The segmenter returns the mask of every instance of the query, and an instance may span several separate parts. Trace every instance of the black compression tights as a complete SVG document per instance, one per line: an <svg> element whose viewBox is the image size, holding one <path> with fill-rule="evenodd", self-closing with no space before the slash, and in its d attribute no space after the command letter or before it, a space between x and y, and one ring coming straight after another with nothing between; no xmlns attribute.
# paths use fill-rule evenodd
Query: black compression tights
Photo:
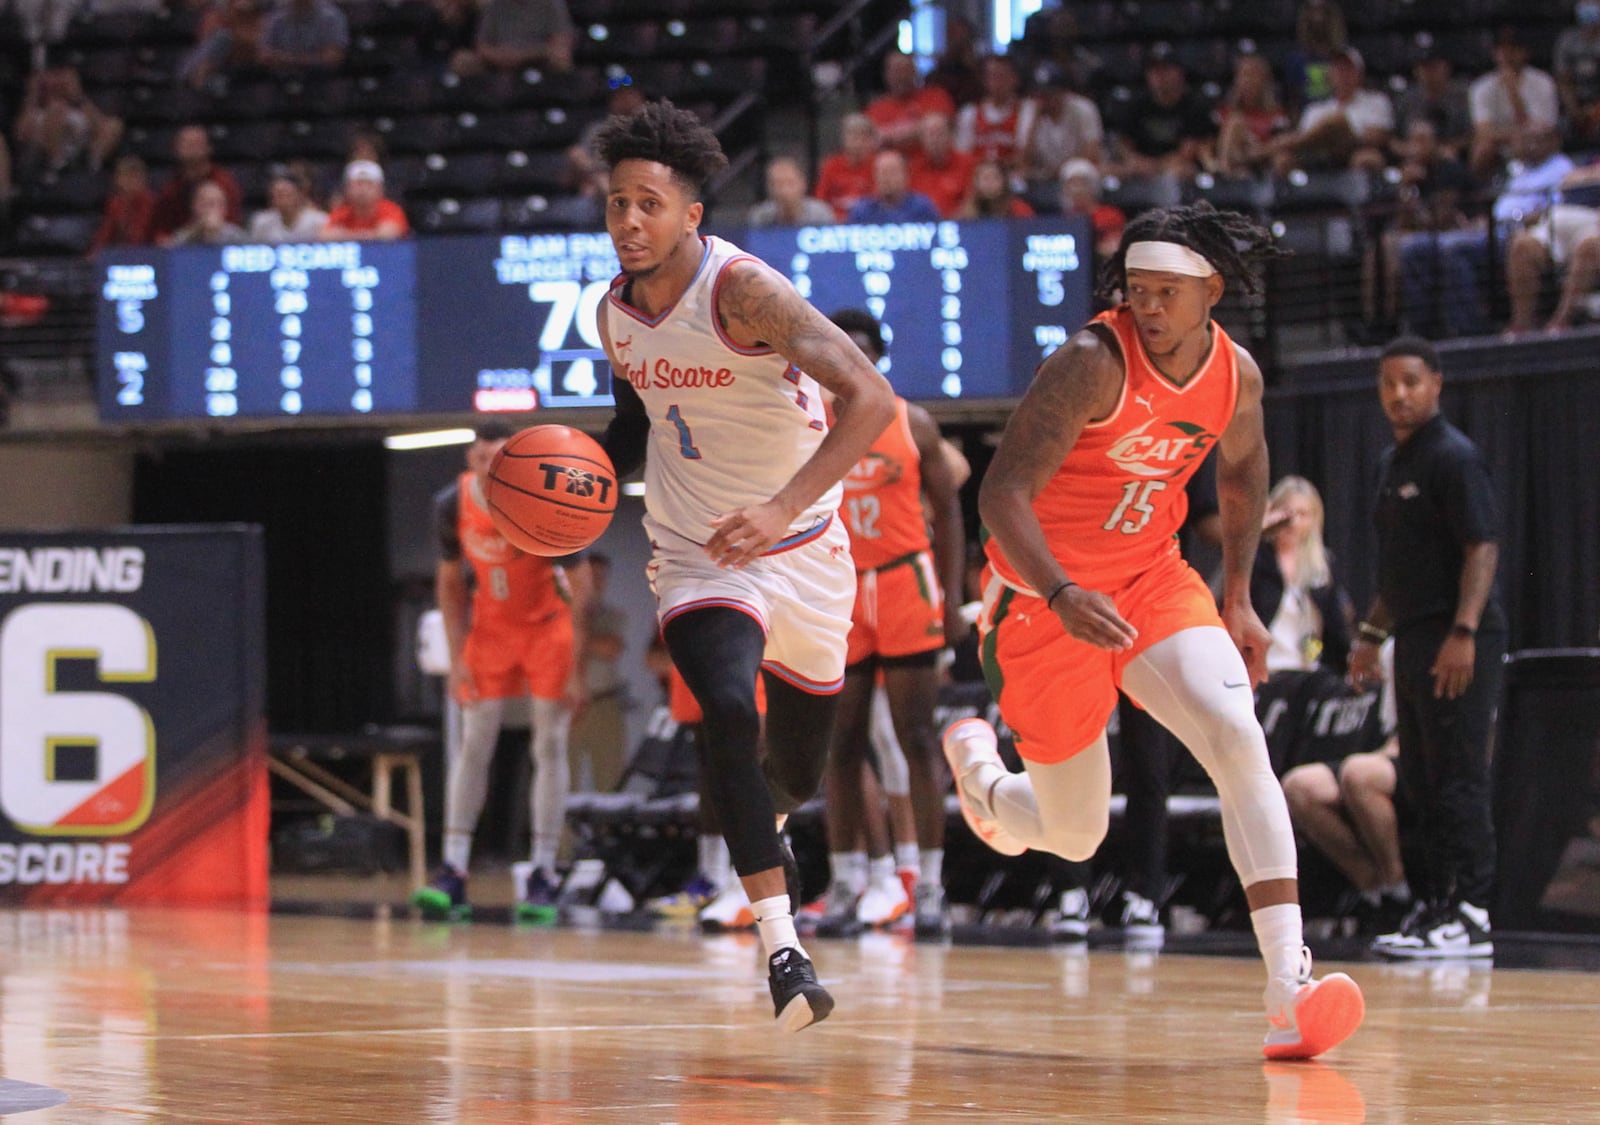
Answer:
<svg viewBox="0 0 1600 1125"><path fill-rule="evenodd" d="M782 858L774 825L775 814L791 812L815 794L823 773L836 698L804 692L770 675L765 676L767 703L767 752L764 763L758 761L761 726L755 703L755 682L765 644L760 625L744 612L722 606L683 613L669 622L662 633L674 662L704 713L702 745L704 788L725 836L735 871L744 876L781 866Z"/></svg>

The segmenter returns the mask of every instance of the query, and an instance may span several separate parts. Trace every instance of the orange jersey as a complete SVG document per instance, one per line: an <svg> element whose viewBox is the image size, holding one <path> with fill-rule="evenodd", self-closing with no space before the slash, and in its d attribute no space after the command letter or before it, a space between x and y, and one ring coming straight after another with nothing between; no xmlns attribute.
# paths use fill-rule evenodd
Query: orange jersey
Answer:
<svg viewBox="0 0 1600 1125"><path fill-rule="evenodd" d="M840 509L850 536L851 551L858 573L872 570L930 548L930 540L921 500L920 453L910 429L907 401L897 398L895 418L843 480L844 493Z"/></svg>
<svg viewBox="0 0 1600 1125"><path fill-rule="evenodd" d="M476 584L472 604L472 629L516 630L551 620L568 611L568 597L563 570L550 559L521 552L503 538L475 494L473 473L464 472L458 480L458 533L461 552L471 566Z"/></svg>
<svg viewBox="0 0 1600 1125"><path fill-rule="evenodd" d="M1144 351L1130 310L1125 305L1101 314L1093 320L1111 329L1119 342L1126 375L1117 405L1106 418L1086 426L1058 469L1032 504L1052 553L1071 579L1087 588L1107 591L1119 588L1177 548L1176 535L1188 512L1185 485L1233 417L1238 397L1238 360L1233 343L1221 327L1212 322L1212 348L1199 370L1181 387L1156 370ZM1026 586L992 538L986 552L1004 581L1020 589Z"/></svg>

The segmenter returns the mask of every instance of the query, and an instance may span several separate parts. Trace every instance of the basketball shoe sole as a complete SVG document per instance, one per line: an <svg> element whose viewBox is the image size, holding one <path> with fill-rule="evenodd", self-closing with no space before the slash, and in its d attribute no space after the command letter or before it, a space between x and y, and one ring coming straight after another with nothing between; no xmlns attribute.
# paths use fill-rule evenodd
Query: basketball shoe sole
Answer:
<svg viewBox="0 0 1600 1125"><path fill-rule="evenodd" d="M1333 973L1321 979L1301 984L1292 1001L1293 1017L1290 1026L1277 1028L1269 1033L1263 1046L1263 1056L1275 1060L1309 1059L1328 1051L1349 1037L1362 1023L1365 1010L1364 998L1360 988L1346 973Z"/></svg>
<svg viewBox="0 0 1600 1125"><path fill-rule="evenodd" d="M987 761L1004 771L1004 764L994 748L958 738L957 734L970 724L980 724L986 728L988 724L981 719L970 718L959 721L947 729L942 740L942 749L952 773L963 819L976 837L998 853L1009 856L1019 856L1028 849L997 821L980 816L972 807L964 790L963 777Z"/></svg>

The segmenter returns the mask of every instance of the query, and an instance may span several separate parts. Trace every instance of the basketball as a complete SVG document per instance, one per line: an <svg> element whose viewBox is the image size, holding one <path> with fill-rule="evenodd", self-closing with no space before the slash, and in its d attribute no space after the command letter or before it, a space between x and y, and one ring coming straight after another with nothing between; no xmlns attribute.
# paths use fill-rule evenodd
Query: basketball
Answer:
<svg viewBox="0 0 1600 1125"><path fill-rule="evenodd" d="M560 557L589 547L604 531L614 515L618 491L614 468L600 444L577 429L554 424L529 427L513 435L495 456L490 466L486 497L493 524L508 541L525 552L546 557Z"/></svg>

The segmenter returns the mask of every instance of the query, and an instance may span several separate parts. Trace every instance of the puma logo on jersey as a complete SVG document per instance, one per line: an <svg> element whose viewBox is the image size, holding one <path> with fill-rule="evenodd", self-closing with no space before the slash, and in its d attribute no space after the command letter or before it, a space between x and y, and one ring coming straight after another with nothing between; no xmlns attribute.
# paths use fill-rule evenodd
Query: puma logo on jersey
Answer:
<svg viewBox="0 0 1600 1125"><path fill-rule="evenodd" d="M1135 395L1134 398L1135 403L1144 406L1149 413L1154 414L1153 399L1151 396Z"/></svg>
<svg viewBox="0 0 1600 1125"><path fill-rule="evenodd" d="M1216 440L1216 436L1191 423L1182 421L1166 421L1153 417L1114 441L1107 452L1108 457L1124 471L1136 476L1147 477L1169 476L1190 462L1202 458ZM1174 434L1165 433L1168 429L1178 431Z"/></svg>

